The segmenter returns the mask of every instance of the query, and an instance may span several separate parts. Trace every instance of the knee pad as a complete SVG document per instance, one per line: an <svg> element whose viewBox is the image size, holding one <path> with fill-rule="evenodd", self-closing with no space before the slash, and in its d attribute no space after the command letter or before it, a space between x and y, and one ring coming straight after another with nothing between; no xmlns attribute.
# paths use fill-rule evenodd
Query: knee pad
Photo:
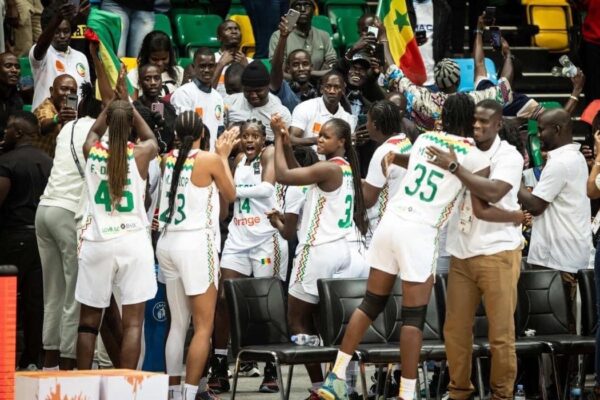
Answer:
<svg viewBox="0 0 600 400"><path fill-rule="evenodd" d="M427 309L427 305L423 306L411 307L402 306L401 311L401 315L403 323L403 326L412 326L417 328L422 331L424 327L425 323Z"/></svg>
<svg viewBox="0 0 600 400"><path fill-rule="evenodd" d="M372 321L376 319L379 314L383 311L387 303L389 295L378 295L371 292L367 290L360 305L357 307L362 311L369 317Z"/></svg>
<svg viewBox="0 0 600 400"><path fill-rule="evenodd" d="M98 334L98 329L96 329L96 328L84 325L79 325L78 328L78 333L86 333L91 334L97 336Z"/></svg>

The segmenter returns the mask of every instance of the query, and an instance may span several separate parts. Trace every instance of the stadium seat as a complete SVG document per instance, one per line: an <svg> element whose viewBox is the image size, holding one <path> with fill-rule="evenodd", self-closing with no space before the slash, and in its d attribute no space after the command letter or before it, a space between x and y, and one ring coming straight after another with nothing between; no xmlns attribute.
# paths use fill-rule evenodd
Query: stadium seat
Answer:
<svg viewBox="0 0 600 400"><path fill-rule="evenodd" d="M532 43L534 46L546 48L554 52L568 52L570 47L569 32L573 24L570 6L567 0L522 0L522 4L525 6L528 24L539 26L539 33L533 36Z"/></svg>
<svg viewBox="0 0 600 400"><path fill-rule="evenodd" d="M269 59L261 59L261 61L266 67L270 74L272 67L272 66Z"/></svg>
<svg viewBox="0 0 600 400"><path fill-rule="evenodd" d="M339 37L338 35L334 34L332 25L330 21L326 16L320 15L314 15L311 23L314 28L320 29L328 33L332 40L333 47L337 50L340 44Z"/></svg>
<svg viewBox="0 0 600 400"><path fill-rule="evenodd" d="M244 6L240 4L232 4L228 12L227 18L229 19L231 16L236 15L247 15L247 12Z"/></svg>
<svg viewBox="0 0 600 400"><path fill-rule="evenodd" d="M137 59L133 57L122 57L120 60L122 61L126 68L126 69L128 72L133 70L137 68Z"/></svg>
<svg viewBox="0 0 600 400"><path fill-rule="evenodd" d="M31 65L28 57L19 57L19 62L21 70L21 79L25 78L26 77L31 77L31 79L33 79L33 75Z"/></svg>
<svg viewBox="0 0 600 400"><path fill-rule="evenodd" d="M247 56L252 58L254 56L256 45L255 39L251 23L249 17L246 15L232 15L228 18L234 21L240 26L241 36L241 49Z"/></svg>
<svg viewBox="0 0 600 400"><path fill-rule="evenodd" d="M173 42L173 31L171 27L171 23L167 15L158 13L156 13L155 16L155 23L154 28L155 30L164 32Z"/></svg>
<svg viewBox="0 0 600 400"><path fill-rule="evenodd" d="M181 14L176 16L176 26L178 42L184 52L179 54L185 54L192 58L195 49L202 47L208 47L216 50L220 47L220 43L217 38L217 30L218 26L222 21L221 17L214 15L201 15Z"/></svg>
<svg viewBox="0 0 600 400"><path fill-rule="evenodd" d="M460 92L472 91L475 89L474 74L474 62L473 58L457 58L453 60L460 66L460 82L458 90ZM488 74L488 78L494 83L498 82L496 67L493 61L489 58L485 58L485 66Z"/></svg>
<svg viewBox="0 0 600 400"><path fill-rule="evenodd" d="M340 43L346 50L353 46L359 39L360 37L357 26L358 18L349 18L341 18L337 20L337 28L340 40Z"/></svg>
<svg viewBox="0 0 600 400"><path fill-rule="evenodd" d="M192 64L193 60L192 58L187 58L187 57L185 58L178 58L177 63L180 66L185 69L185 68L191 64Z"/></svg>
<svg viewBox="0 0 600 400"><path fill-rule="evenodd" d="M360 6L332 6L327 9L327 14L329 18L332 25L335 25L339 19L352 19L357 20L365 13L365 9Z"/></svg>

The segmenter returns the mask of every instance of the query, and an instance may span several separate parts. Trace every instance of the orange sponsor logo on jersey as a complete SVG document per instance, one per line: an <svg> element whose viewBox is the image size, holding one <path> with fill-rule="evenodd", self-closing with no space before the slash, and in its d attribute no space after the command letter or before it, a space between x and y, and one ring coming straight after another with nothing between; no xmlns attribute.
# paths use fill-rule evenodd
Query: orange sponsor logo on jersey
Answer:
<svg viewBox="0 0 600 400"><path fill-rule="evenodd" d="M59 60L56 60L55 63L55 67L57 72L65 72L65 67L63 63Z"/></svg>
<svg viewBox="0 0 600 400"><path fill-rule="evenodd" d="M196 106L195 111L200 118L203 118L203 108L201 107L197 107Z"/></svg>
<svg viewBox="0 0 600 400"><path fill-rule="evenodd" d="M234 217L233 220L235 225L238 226L253 226L258 224L261 222L261 218L258 216L249 216L251 217L246 217L240 218Z"/></svg>
<svg viewBox="0 0 600 400"><path fill-rule="evenodd" d="M315 122L314 121L313 128L313 133L316 135L318 135L321 129L321 123Z"/></svg>

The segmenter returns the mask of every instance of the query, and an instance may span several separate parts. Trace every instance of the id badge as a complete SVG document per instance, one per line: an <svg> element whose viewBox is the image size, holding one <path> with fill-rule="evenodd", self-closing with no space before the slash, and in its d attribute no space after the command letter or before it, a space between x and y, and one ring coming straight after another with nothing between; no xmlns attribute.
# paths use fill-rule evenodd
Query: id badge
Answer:
<svg viewBox="0 0 600 400"><path fill-rule="evenodd" d="M468 197L466 191L464 197L460 211L459 220L459 230L466 234L470 233L471 228L473 219L473 213L471 200L470 195Z"/></svg>

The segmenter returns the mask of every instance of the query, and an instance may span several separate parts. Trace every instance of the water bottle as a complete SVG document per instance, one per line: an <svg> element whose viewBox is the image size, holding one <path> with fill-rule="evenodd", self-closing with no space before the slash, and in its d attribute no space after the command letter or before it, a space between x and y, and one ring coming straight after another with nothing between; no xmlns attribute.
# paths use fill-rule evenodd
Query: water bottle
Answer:
<svg viewBox="0 0 600 400"><path fill-rule="evenodd" d="M559 63L564 67L563 70L563 75L570 78L574 77L577 73L577 67L570 61L569 57L565 54L559 58Z"/></svg>
<svg viewBox="0 0 600 400"><path fill-rule="evenodd" d="M298 345L313 346L319 346L320 342L320 340L319 336L315 335L303 334L292 335L291 340L292 342Z"/></svg>
<svg viewBox="0 0 600 400"><path fill-rule="evenodd" d="M515 394L514 396L514 400L526 400L526 395L522 384L518 384L520 385L517 385L517 389Z"/></svg>
<svg viewBox="0 0 600 400"><path fill-rule="evenodd" d="M557 77L563 77L562 68L558 66L554 66L551 71L552 76Z"/></svg>
<svg viewBox="0 0 600 400"><path fill-rule="evenodd" d="M572 387L570 393L570 400L580 400L581 398L581 388L577 385L576 385Z"/></svg>

